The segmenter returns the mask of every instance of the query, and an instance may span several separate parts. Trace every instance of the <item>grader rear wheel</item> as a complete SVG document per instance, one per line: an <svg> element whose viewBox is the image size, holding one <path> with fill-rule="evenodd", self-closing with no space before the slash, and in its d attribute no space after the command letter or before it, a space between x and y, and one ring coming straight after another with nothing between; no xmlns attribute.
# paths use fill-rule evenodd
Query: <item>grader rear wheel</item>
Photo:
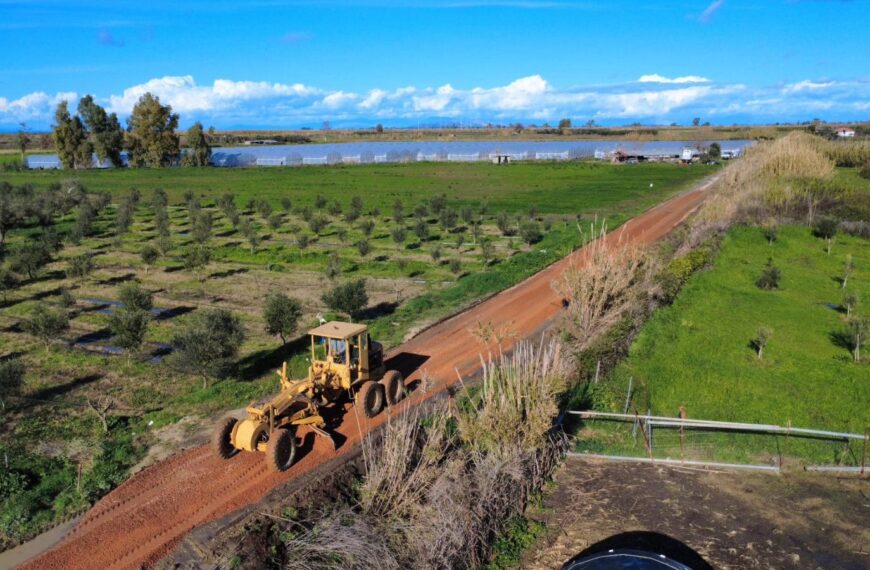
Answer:
<svg viewBox="0 0 870 570"><path fill-rule="evenodd" d="M236 450L232 442L232 432L238 420L232 417L225 418L216 426L212 436L212 448L216 455L223 459L228 459L234 454Z"/></svg>
<svg viewBox="0 0 870 570"><path fill-rule="evenodd" d="M363 384L358 390L355 397L355 406L362 409L366 417L372 418L382 411L384 404L384 390L382 385L376 382L368 381Z"/></svg>
<svg viewBox="0 0 870 570"><path fill-rule="evenodd" d="M291 430L280 428L275 430L270 434L267 446L266 458L268 466L272 471L281 472L287 470L292 464L295 458L296 448L296 440L295 435Z"/></svg>
<svg viewBox="0 0 870 570"><path fill-rule="evenodd" d="M399 403L404 398L404 380L402 374L395 370L388 370L380 381L383 386L386 398L386 403L391 406Z"/></svg>

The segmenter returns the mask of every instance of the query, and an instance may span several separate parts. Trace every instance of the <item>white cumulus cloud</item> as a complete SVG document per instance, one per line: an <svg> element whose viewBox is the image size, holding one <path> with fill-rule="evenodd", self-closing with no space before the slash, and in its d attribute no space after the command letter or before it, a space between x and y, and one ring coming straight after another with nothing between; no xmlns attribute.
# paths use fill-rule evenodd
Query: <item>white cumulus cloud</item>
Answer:
<svg viewBox="0 0 870 570"><path fill-rule="evenodd" d="M711 80L702 76L692 75L670 78L657 74L647 74L641 76L638 80L639 83L652 83L673 84L696 83L709 83Z"/></svg>
<svg viewBox="0 0 870 570"><path fill-rule="evenodd" d="M719 83L699 75L664 76L650 73L628 83L597 85L555 86L538 74L521 77L503 85L460 87L449 83L436 87L411 85L391 90L375 87L361 93L339 90L328 90L297 83L220 79L200 85L191 75L159 77L124 89L118 94L97 95L97 100L125 119L144 92L153 93L180 114L183 127L197 120L217 127L288 128L318 124L325 120L350 126L370 125L376 122L405 125L430 119L453 118L469 122L551 122L567 116L581 122L588 119L619 124L634 121L659 123L682 122L695 116L715 118L724 122L807 120L818 115L829 120L865 119L870 99L870 80L805 80L783 85L760 87ZM23 120L33 129L49 128L56 105L66 98L74 108L78 94L36 92L13 99L0 97L0 129L15 130Z"/></svg>

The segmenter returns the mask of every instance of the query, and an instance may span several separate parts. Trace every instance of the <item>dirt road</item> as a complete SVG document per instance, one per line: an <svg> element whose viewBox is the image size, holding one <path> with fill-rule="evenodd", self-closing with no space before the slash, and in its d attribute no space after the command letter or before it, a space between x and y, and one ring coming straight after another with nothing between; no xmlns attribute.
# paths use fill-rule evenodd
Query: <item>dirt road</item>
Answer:
<svg viewBox="0 0 870 570"><path fill-rule="evenodd" d="M326 441L307 434L303 457L286 473L276 474L268 471L260 454L243 453L226 462L215 458L206 446L188 450L142 471L98 502L85 516L73 532L58 546L27 564L24 568L41 569L137 568L162 557L191 529L259 500L270 490L352 449L366 432L385 421L385 412L368 422L350 410L335 429L340 445L335 452ZM390 352L388 366L402 370L410 385L427 373L433 386L428 391L416 390L402 405L412 407L457 383L457 374L472 375L479 366L481 347L469 330L479 321L508 326L522 337L531 336L554 318L561 309L561 301L550 287L552 282L570 263L581 263L585 250L581 249L525 281L425 331ZM650 243L659 239L681 222L699 205L711 180L700 187L671 199L628 222L604 239Z"/></svg>

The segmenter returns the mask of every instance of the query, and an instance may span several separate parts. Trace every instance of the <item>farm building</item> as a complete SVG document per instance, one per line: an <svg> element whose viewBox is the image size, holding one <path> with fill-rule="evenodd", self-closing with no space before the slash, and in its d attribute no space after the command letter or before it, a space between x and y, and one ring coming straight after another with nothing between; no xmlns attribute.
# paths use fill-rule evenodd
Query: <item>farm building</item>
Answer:
<svg viewBox="0 0 870 570"><path fill-rule="evenodd" d="M851 138L855 136L855 130L853 129L844 127L837 129L836 133L838 137L847 138Z"/></svg>

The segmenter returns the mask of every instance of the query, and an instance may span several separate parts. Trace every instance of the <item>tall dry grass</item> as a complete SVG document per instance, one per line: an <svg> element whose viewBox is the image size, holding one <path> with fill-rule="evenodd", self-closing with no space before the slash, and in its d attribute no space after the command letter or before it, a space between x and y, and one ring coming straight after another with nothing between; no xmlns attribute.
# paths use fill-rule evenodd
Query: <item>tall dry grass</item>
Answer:
<svg viewBox="0 0 870 570"><path fill-rule="evenodd" d="M828 157L838 166L847 167L859 167L870 164L870 141L866 140L852 141L826 141L823 150Z"/></svg>
<svg viewBox="0 0 870 570"><path fill-rule="evenodd" d="M799 221L811 224L821 209L842 199L842 191L831 182L836 164L831 154L831 143L808 133L794 131L783 137L762 143L746 150L744 157L726 166L721 178L710 191L710 195L690 222L688 236L678 253L684 253L738 222L760 224L771 219L783 221Z"/></svg>
<svg viewBox="0 0 870 570"><path fill-rule="evenodd" d="M491 544L515 515L523 512L531 494L540 488L556 466L564 447L564 439L552 433L559 409L557 402L565 383L566 370L559 342L542 342L536 345L521 341L510 355L502 354L485 362L480 391L462 390L456 404L441 404L424 417L418 408L392 418L378 439L369 436L363 444L365 470L354 509L341 507L284 543L291 557L298 559L292 568L479 568L487 563Z"/></svg>
<svg viewBox="0 0 870 570"><path fill-rule="evenodd" d="M470 404L463 407L457 415L459 434L464 444L471 449L482 452L496 453L509 448L533 450L544 446L554 419L558 414L558 397L566 389L567 371L560 343L553 341L546 343L542 340L538 346L525 342L519 343L509 356L503 355L496 360L482 360L482 377L479 395L473 396L466 392L466 401Z"/></svg>
<svg viewBox="0 0 870 570"><path fill-rule="evenodd" d="M575 349L584 350L592 340L608 330L636 306L639 292L645 289L649 278L654 272L654 260L645 249L636 244L618 239L615 243L606 238L606 228L602 225L598 230L598 237L586 246L586 255L581 263L571 264L553 284L553 288L567 303L559 328L569 334Z"/></svg>

